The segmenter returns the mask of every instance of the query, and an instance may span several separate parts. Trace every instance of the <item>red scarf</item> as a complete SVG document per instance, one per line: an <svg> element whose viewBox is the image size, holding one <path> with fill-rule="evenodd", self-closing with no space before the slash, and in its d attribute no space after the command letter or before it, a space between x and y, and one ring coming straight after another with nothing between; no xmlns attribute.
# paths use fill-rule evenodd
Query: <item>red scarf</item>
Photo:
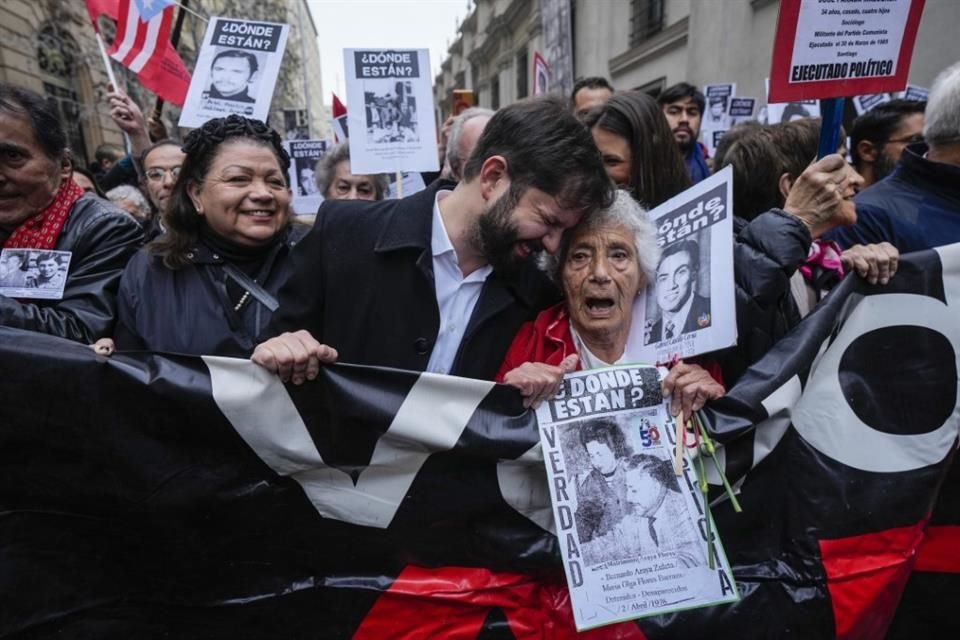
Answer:
<svg viewBox="0 0 960 640"><path fill-rule="evenodd" d="M3 244L3 248L24 248L44 250L54 249L58 239L75 202L84 194L84 190L76 183L71 178L62 182L52 202L43 210L29 218L16 228Z"/></svg>

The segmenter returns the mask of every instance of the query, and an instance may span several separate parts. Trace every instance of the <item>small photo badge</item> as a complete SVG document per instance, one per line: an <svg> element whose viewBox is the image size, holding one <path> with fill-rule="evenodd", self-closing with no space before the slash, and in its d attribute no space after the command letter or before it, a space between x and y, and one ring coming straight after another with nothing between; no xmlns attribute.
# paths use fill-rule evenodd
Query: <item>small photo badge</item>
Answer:
<svg viewBox="0 0 960 640"><path fill-rule="evenodd" d="M61 251L29 249L3 249L0 253L0 295L21 299L48 299L57 300L62 299L72 254L68 251Z"/></svg>

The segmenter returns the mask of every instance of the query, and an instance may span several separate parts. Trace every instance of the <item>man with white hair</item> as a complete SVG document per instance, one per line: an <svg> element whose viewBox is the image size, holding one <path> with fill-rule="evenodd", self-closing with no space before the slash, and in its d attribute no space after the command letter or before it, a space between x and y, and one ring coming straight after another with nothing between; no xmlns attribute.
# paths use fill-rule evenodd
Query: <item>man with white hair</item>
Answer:
<svg viewBox="0 0 960 640"><path fill-rule="evenodd" d="M890 242L904 254L960 241L960 63L956 63L941 73L935 81L930 93L925 113L924 142L911 145L905 148L895 169L888 177L876 183L855 198L858 222L853 226L840 228L827 236L846 248L858 244Z"/></svg>
<svg viewBox="0 0 960 640"><path fill-rule="evenodd" d="M494 114L494 110L478 107L473 107L463 111L455 118L450 131L446 152L446 160L445 173L450 179L458 182L462 180L462 170L473 151L487 123Z"/></svg>

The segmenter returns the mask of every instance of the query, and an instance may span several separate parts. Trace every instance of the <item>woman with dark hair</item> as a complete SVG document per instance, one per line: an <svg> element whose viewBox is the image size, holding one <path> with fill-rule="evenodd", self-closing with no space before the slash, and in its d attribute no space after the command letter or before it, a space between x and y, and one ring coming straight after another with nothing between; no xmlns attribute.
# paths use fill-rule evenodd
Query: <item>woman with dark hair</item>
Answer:
<svg viewBox="0 0 960 640"><path fill-rule="evenodd" d="M289 250L306 231L306 227L292 225L291 194L287 176L290 160L279 135L260 121L234 115L209 121L188 135L182 148L186 155L163 218L166 231L132 259L124 273L120 287L118 323L114 336L116 348L236 356L249 356L277 306L275 295L290 273Z"/></svg>
<svg viewBox="0 0 960 640"><path fill-rule="evenodd" d="M591 130L594 140L602 155L609 177L621 188L627 189L640 204L647 208L654 208L690 186L690 178L671 131L661 110L654 99L645 93L637 91L617 93L604 105L588 113L584 122Z"/></svg>

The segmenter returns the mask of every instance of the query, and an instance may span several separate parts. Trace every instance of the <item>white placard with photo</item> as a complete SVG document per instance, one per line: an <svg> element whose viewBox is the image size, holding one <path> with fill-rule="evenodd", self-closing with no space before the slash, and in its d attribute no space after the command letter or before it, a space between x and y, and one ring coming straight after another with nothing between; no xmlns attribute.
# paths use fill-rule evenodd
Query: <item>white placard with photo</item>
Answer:
<svg viewBox="0 0 960 640"><path fill-rule="evenodd" d="M552 502L556 534L564 565L576 627L582 630L631 619L736 601L739 597L730 566L700 490L694 464L685 448L680 476L674 470L676 427L662 396L660 372L654 367L620 366L569 374L556 397L541 404L536 413Z"/></svg>
<svg viewBox="0 0 960 640"><path fill-rule="evenodd" d="M433 119L432 80L428 49L344 49L348 104L348 122L352 174L395 173L399 171L439 171L435 123Z"/></svg>
<svg viewBox="0 0 960 640"><path fill-rule="evenodd" d="M321 157L330 149L330 141L319 139L317 140L292 140L285 143L291 158L291 163L289 171L289 181L293 196L292 204L294 212L298 215L315 215L324 198L320 192L316 180L316 166Z"/></svg>
<svg viewBox="0 0 960 640"><path fill-rule="evenodd" d="M656 271L656 281L648 284L644 295L638 296L634 312L635 320L644 324L641 362L666 363L677 357L686 358L735 345L737 336L733 258L732 167L727 167L649 212L650 219L657 228L657 238L663 252Z"/></svg>
<svg viewBox="0 0 960 640"><path fill-rule="evenodd" d="M701 122L701 128L705 131L713 131L726 130L730 128L729 109L732 98L736 95L736 83L725 83L723 84L712 84L704 86L705 110Z"/></svg>
<svg viewBox="0 0 960 640"><path fill-rule="evenodd" d="M890 97L888 93L854 96L852 100L857 115L861 115L869 111L875 107L886 102L890 101Z"/></svg>
<svg viewBox="0 0 960 640"><path fill-rule="evenodd" d="M924 102L928 100L929 93L929 89L918 85L908 84L905 90L899 93L899 97L903 99L915 101L922 101Z"/></svg>
<svg viewBox="0 0 960 640"><path fill-rule="evenodd" d="M196 128L211 119L236 114L263 121L267 118L289 31L289 25L283 24L251 21L213 16L208 24L202 47L199 53L179 123L181 127Z"/></svg>
<svg viewBox="0 0 960 640"><path fill-rule="evenodd" d="M757 102L756 98L750 97L733 97L730 102L728 113L731 127L743 122L754 120Z"/></svg>
<svg viewBox="0 0 960 640"><path fill-rule="evenodd" d="M402 197L407 197L425 189L426 187L422 175L418 172L402 172L401 181L402 193ZM401 191L397 189L396 174L390 180L385 199L399 199Z"/></svg>
<svg viewBox="0 0 960 640"><path fill-rule="evenodd" d="M72 255L69 251L44 250L20 248L0 250L0 295L21 299L48 299L57 300L62 299Z"/></svg>

